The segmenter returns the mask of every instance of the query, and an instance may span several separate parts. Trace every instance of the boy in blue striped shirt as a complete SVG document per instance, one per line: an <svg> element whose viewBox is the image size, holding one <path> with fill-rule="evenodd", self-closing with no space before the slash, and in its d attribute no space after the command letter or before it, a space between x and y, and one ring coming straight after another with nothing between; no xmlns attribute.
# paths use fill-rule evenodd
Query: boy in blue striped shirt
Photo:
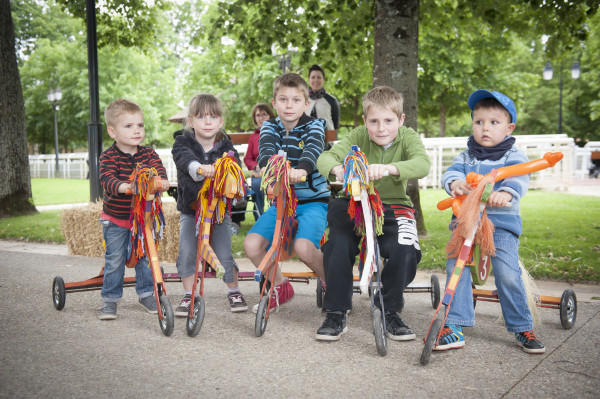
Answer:
<svg viewBox="0 0 600 399"><path fill-rule="evenodd" d="M307 116L305 112L309 104L308 86L300 75L293 73L285 73L274 81L272 104L279 117L264 122L260 131L258 164L263 171L269 159L281 149L285 151L292 168L289 173L290 184L294 184L298 201L296 218L298 222L298 228L293 246L298 258L303 262L324 281L323 262L323 255L320 249L320 241L327 226L327 205L330 194L327 181L316 168L317 159L323 151L326 124L325 120ZM270 207L257 221L246 236L244 246L247 255L257 268L260 264L272 242L276 220L276 207ZM294 294L293 288L278 269L274 281L273 299L271 303L271 308L280 305L290 300ZM257 304L252 311L257 312ZM305 176L306 182L300 182Z"/></svg>
<svg viewBox="0 0 600 399"><path fill-rule="evenodd" d="M491 258L498 295L507 330L515 334L515 342L528 353L544 353L546 349L533 332L533 319L529 309L526 291L519 264L519 237L522 232L522 222L520 212L520 199L527 192L529 180L528 174L507 178L496 182L487 204L487 213L495 228L493 236L497 254ZM472 112L473 135L468 139L468 149L459 154L442 177L441 182L448 193L453 196L466 194L472 189L465 180L469 171L484 175L501 167L528 162L526 155L514 145L515 139L511 135L516 125L517 115L513 100L498 91L477 90L468 98L468 105ZM434 350L444 350L464 347L465 343L461 326L473 326L475 318L470 273L463 273L455 292L445 326ZM446 264L447 282L451 275L457 258L449 258Z"/></svg>

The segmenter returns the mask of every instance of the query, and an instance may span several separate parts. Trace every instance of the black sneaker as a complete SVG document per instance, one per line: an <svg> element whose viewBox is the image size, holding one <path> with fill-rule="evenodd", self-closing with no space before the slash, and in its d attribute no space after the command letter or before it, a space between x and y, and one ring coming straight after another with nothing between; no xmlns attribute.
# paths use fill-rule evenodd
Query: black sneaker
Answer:
<svg viewBox="0 0 600 399"><path fill-rule="evenodd" d="M537 338L532 330L528 331L515 333L515 341L517 345L521 346L526 353L540 354L545 352L545 348L541 341Z"/></svg>
<svg viewBox="0 0 600 399"><path fill-rule="evenodd" d="M315 337L317 340L330 341L335 341L339 340L341 335L347 331L347 327L346 324L347 320L345 312L327 312L326 318L322 325L318 330Z"/></svg>
<svg viewBox="0 0 600 399"><path fill-rule="evenodd" d="M182 317L186 317L189 315L189 311L191 302L191 294L185 294L179 306L175 309L174 314L175 316Z"/></svg>
<svg viewBox="0 0 600 399"><path fill-rule="evenodd" d="M386 325L387 335L391 340L402 341L413 340L417 337L412 330L408 327L396 312L390 312L386 311L385 314Z"/></svg>
<svg viewBox="0 0 600 399"><path fill-rule="evenodd" d="M231 311L235 313L239 312L243 312L247 311L248 307L246 302L241 292L237 291L228 294L229 303L230 305Z"/></svg>

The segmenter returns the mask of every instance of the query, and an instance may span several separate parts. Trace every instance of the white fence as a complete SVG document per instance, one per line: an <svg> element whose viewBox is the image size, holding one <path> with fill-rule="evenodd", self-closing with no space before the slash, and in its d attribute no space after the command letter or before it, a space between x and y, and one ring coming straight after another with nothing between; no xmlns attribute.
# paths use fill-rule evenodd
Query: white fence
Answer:
<svg viewBox="0 0 600 399"><path fill-rule="evenodd" d="M547 152L560 152L564 153L564 159L554 167L534 173L531 177L530 188L542 188L552 190L566 190L571 183L572 179L584 179L588 177L588 173L591 162L591 151L600 149L600 142L591 143L584 148L580 148L575 145L573 140L564 134L560 135L515 135L517 146L525 151L530 160L541 158ZM81 179L87 178L89 169L87 161L88 153L59 154L59 172L55 172L55 155L29 155L31 177L35 178L44 177L76 178ZM425 178L420 180L420 187L441 188L440 179L444 171L450 166L454 157L466 148L467 137L447 137L443 138L424 138L423 141L432 162L431 173ZM171 156L171 149L156 149L166 169L169 181L176 182L176 169ZM246 153L247 144L235 146L241 156Z"/></svg>
<svg viewBox="0 0 600 399"><path fill-rule="evenodd" d="M530 179L530 188L542 188L552 190L566 190L575 174L582 175L575 169L575 165L583 166L584 162L578 159L574 141L565 134L555 135L514 135L518 147L525 152L530 160L541 159L546 152L562 152L564 156L563 160L553 167L533 174ZM454 157L467 148L467 137L447 137L443 138L424 138L423 141L432 163L430 174L425 178L420 180L420 187L426 187L441 188L440 180L443 173L452 163ZM585 176L589 173L585 170Z"/></svg>

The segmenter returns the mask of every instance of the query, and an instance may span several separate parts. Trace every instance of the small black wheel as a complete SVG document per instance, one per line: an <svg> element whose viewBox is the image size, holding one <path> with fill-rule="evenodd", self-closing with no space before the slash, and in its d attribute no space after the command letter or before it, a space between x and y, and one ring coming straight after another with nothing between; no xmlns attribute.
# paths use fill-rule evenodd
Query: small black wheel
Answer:
<svg viewBox="0 0 600 399"><path fill-rule="evenodd" d="M316 298L316 303L318 308L322 308L325 292L320 278L318 276L317 278Z"/></svg>
<svg viewBox="0 0 600 399"><path fill-rule="evenodd" d="M265 282L265 274L261 275L261 279L258 285L259 293L260 295L262 292L262 288ZM265 292L267 292L269 288L269 286L268 284L265 288Z"/></svg>
<svg viewBox="0 0 600 399"><path fill-rule="evenodd" d="M268 292L266 292L260 300L256 316L255 325L255 337L261 337L264 333L267 323L267 318L266 316L269 297Z"/></svg>
<svg viewBox="0 0 600 399"><path fill-rule="evenodd" d="M66 298L65 285L64 281L61 277L57 276L54 279L52 289L52 294L54 307L59 311L63 309L65 304Z"/></svg>
<svg viewBox="0 0 600 399"><path fill-rule="evenodd" d="M576 320L577 312L577 301L576 296L573 290L568 289L563 292L561 297L560 310L560 318L563 328L567 329L571 329L574 325Z"/></svg>
<svg viewBox="0 0 600 399"><path fill-rule="evenodd" d="M161 312L163 317L161 321L159 314L159 324L162 332L165 336L169 336L172 334L174 327L174 314L169 298L161 294L160 299Z"/></svg>
<svg viewBox="0 0 600 399"><path fill-rule="evenodd" d="M235 235L239 234L241 228L239 224L235 222L231 222L230 228L231 232L231 235Z"/></svg>
<svg viewBox="0 0 600 399"><path fill-rule="evenodd" d="M425 343L420 359L420 364L424 366L428 364L430 357L436 342L437 338L442 326L442 320L436 319L433 323L428 335L425 341Z"/></svg>
<svg viewBox="0 0 600 399"><path fill-rule="evenodd" d="M196 297L194 300L194 305L192 317L188 314L186 325L186 331L189 337L195 337L199 332L201 328L205 314L205 302L203 297Z"/></svg>
<svg viewBox="0 0 600 399"><path fill-rule="evenodd" d="M440 301L440 288L439 279L436 274L432 274L431 279L431 300L433 309L437 309L438 306Z"/></svg>
<svg viewBox="0 0 600 399"><path fill-rule="evenodd" d="M386 356L387 352L387 341L384 329L383 319L382 313L380 309L375 309L373 313L373 325L376 345L378 354L381 356Z"/></svg>

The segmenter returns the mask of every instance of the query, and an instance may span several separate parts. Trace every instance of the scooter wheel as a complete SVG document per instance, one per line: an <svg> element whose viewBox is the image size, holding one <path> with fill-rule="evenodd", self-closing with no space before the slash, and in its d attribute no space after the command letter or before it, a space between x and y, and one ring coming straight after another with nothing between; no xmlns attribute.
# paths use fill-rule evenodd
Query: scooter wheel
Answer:
<svg viewBox="0 0 600 399"><path fill-rule="evenodd" d="M432 274L431 279L431 300L433 309L437 309L438 306L440 301L440 286L439 279L436 274Z"/></svg>
<svg viewBox="0 0 600 399"><path fill-rule="evenodd" d="M65 284L63 279L59 275L54 278L52 289L52 295L54 307L59 311L63 309L65 304L66 298Z"/></svg>
<svg viewBox="0 0 600 399"><path fill-rule="evenodd" d="M269 295L264 295L260 300L256 316L255 323L255 336L260 337L264 334L266 327L267 323L267 319L266 315L268 306Z"/></svg>
<svg viewBox="0 0 600 399"><path fill-rule="evenodd" d="M205 314L205 303L203 297L196 297L194 301L194 305L193 312L191 316L188 314L186 325L186 331L189 337L195 337L199 332L201 328Z"/></svg>
<svg viewBox="0 0 600 399"><path fill-rule="evenodd" d="M316 298L316 303L318 308L322 308L325 292L322 285L321 279L318 276L317 279Z"/></svg>
<svg viewBox="0 0 600 399"><path fill-rule="evenodd" d="M376 345L378 354L381 356L386 356L387 352L387 341L384 329L383 319L382 313L380 309L375 309L373 313L373 325Z"/></svg>
<svg viewBox="0 0 600 399"><path fill-rule="evenodd" d="M436 319L433 323L428 335L425 341L425 343L420 359L420 364L424 366L428 364L430 357L436 342L437 338L442 326L442 322L440 319Z"/></svg>
<svg viewBox="0 0 600 399"><path fill-rule="evenodd" d="M568 289L563 292L561 297L560 310L560 318L563 328L567 329L571 329L574 325L576 320L577 310L577 301L576 296L573 290Z"/></svg>
<svg viewBox="0 0 600 399"><path fill-rule="evenodd" d="M160 313L159 316L159 324L162 332L165 336L169 336L172 334L174 327L174 315L170 301L167 296L161 295L160 298L160 302L161 312L163 317L160 320Z"/></svg>

